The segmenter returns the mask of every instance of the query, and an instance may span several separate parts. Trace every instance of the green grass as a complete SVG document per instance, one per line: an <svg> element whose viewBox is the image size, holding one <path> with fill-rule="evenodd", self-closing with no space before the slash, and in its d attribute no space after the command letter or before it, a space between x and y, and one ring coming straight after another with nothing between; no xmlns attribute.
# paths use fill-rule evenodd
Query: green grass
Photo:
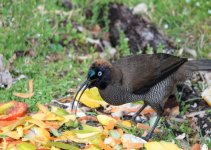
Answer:
<svg viewBox="0 0 211 150"><path fill-rule="evenodd" d="M164 0L160 1L156 0L108 0L72 0L73 4L73 10L67 15L68 10L57 4L57 0L29 0L16 0L12 1L4 0L0 0L0 51L5 57L5 64L11 58L15 51L20 50L26 51L32 48L35 52L37 57L20 57L15 60L11 71L18 70L13 76L17 76L23 74L27 76L27 79L23 79L14 84L10 89L0 89L0 102L15 100L28 102L30 111L35 111L37 102L48 103L53 99L64 96L69 89L78 87L86 77L86 73L92 60L90 59L81 62L77 60L77 56L89 54L94 52L95 48L86 42L85 38L89 36L87 33L79 33L73 26L73 24L78 24L90 29L98 23L99 10L103 7L107 5L109 1L116 2L120 2L132 7L142 2L147 3L149 12L148 15L158 27L166 33L171 40L175 42L179 47L195 49L197 53L198 58L207 57L210 55L211 39L211 28L210 24L211 16L207 11L211 11L211 2L208 0L188 0L174 1ZM34 97L27 99L16 98L13 94L15 92L28 92L28 82L32 78L34 82ZM123 32L120 37L120 44L117 48L119 56L129 54L129 49ZM62 59L55 61L46 62L46 57L51 54L56 54L61 55ZM88 19L84 16L87 9L93 10L93 16ZM101 31L108 31L108 21L106 17L102 18L106 25ZM190 133L186 125L182 125L181 130ZM168 134L167 138L175 138L173 134ZM106 14L107 7L104 7ZM75 44L68 44L69 41ZM69 55L74 56L69 58ZM67 24L64 23L66 20Z"/></svg>

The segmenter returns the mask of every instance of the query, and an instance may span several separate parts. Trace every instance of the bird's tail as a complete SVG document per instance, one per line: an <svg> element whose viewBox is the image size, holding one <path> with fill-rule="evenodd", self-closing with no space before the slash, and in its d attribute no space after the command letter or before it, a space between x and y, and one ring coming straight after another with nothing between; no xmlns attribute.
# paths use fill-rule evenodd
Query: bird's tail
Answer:
<svg viewBox="0 0 211 150"><path fill-rule="evenodd" d="M201 71L199 70L204 71L202 70L206 71L205 70L209 71L210 70L211 72L211 60L206 59L204 60L193 60L188 62L192 64L191 65L195 66L197 71L198 70Z"/></svg>

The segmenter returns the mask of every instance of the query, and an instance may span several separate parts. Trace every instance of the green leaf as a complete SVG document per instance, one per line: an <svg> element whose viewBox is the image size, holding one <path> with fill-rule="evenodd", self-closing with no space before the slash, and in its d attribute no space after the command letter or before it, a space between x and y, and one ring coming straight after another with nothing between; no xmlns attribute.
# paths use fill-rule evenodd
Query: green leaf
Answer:
<svg viewBox="0 0 211 150"><path fill-rule="evenodd" d="M70 127L76 128L79 124L79 123L76 119L76 121L69 120L71 121L66 122L65 125L65 126Z"/></svg>
<svg viewBox="0 0 211 150"><path fill-rule="evenodd" d="M59 148L67 150L78 150L80 149L72 145L60 142L48 142L47 145L57 147L55 148Z"/></svg>
<svg viewBox="0 0 211 150"><path fill-rule="evenodd" d="M0 138L4 138L8 136L4 134L0 134Z"/></svg>
<svg viewBox="0 0 211 150"><path fill-rule="evenodd" d="M58 132L59 131L55 129L51 127L50 127L50 131L53 135L57 137L61 136L62 135Z"/></svg>
<svg viewBox="0 0 211 150"><path fill-rule="evenodd" d="M36 150L36 147L33 145L29 143L23 142L17 145L17 150Z"/></svg>
<svg viewBox="0 0 211 150"><path fill-rule="evenodd" d="M53 111L56 115L60 116L64 116L69 114L67 111L61 108L56 107L52 107L52 113Z"/></svg>
<svg viewBox="0 0 211 150"><path fill-rule="evenodd" d="M76 134L77 137L80 138L88 138L96 136L102 133L101 129L98 127L94 127L87 125L82 125L82 130L72 130L73 133Z"/></svg>

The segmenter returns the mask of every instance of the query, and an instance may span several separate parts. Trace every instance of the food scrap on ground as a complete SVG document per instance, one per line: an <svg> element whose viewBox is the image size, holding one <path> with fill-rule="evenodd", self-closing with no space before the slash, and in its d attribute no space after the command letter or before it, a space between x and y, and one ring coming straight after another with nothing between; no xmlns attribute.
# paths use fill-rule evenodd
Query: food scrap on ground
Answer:
<svg viewBox="0 0 211 150"><path fill-rule="evenodd" d="M69 111L69 112L64 109L59 108L55 106L50 106L49 108L46 106L41 104L37 104L38 112L30 114L26 114L26 107L25 103L14 101L12 101L7 103L1 104L0 108L1 114L0 118L2 118L0 124L1 122L0 134L1 142L0 149L12 149L16 148L19 149L23 148L28 149L81 149L114 149L118 147L126 149L138 149L143 147L147 142L139 137L134 135L125 133L122 128L131 128L132 126L131 122L123 120L106 115L102 115L98 114L95 119L90 120L97 123L95 126L86 124L88 122L79 122L80 118L76 120L76 115ZM9 119L4 117L4 112L8 112L12 108L16 106L22 106L23 104L25 109L21 114ZM90 119L89 117L84 119Z"/></svg>
<svg viewBox="0 0 211 150"><path fill-rule="evenodd" d="M29 98L33 96L34 95L33 88L33 80L29 80L29 93L14 93L15 96L22 98Z"/></svg>
<svg viewBox="0 0 211 150"><path fill-rule="evenodd" d="M84 113L84 117L77 118L77 115L69 109L63 109L53 105L46 106L41 104L37 104L38 112L29 114L26 114L27 110L27 104L25 103L14 101L0 104L0 141L1 139L0 149L6 150L9 149L42 149L53 149L57 150L62 149L82 149L89 150L94 149L98 150L103 149L107 150L118 149L140 149L144 147L148 150L162 150L170 148L173 150L181 150L175 143L163 141L159 142L151 141L148 142L139 137L146 135L151 127L149 125L142 123L135 124L129 120L124 120L119 117L101 113L97 111L95 115L88 114ZM90 100L94 107L90 108L97 108L101 106L102 100L99 96L98 90L94 89L85 91L85 97L82 97L83 104L90 106ZM126 132L126 130L132 130L135 128L143 132L138 135ZM153 115L154 112L150 110L144 113ZM155 129L155 133L162 133L161 129ZM119 111L119 108L113 108L111 112ZM33 91L30 84L30 91L32 94Z"/></svg>

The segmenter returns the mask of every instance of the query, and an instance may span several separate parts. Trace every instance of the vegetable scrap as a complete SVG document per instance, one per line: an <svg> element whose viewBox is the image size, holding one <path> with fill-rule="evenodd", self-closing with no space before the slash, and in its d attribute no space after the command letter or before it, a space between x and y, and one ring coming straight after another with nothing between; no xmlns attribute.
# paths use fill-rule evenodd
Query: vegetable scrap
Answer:
<svg viewBox="0 0 211 150"><path fill-rule="evenodd" d="M88 150L110 150L117 149L121 150L126 149L140 149L144 148L147 150L163 150L167 149L178 150L182 150L175 143L163 141L150 141L148 142L141 138L143 136L148 132L151 127L144 123L135 124L129 120L124 120L120 117L114 116L97 111L93 114L86 114L85 112L83 117L79 117L69 109L65 109L52 105L37 104L38 112L29 114L27 114L27 104L22 102L11 101L9 102L0 104L0 149L7 150L11 150L15 149L20 150L24 149L37 150L63 150L77 150L81 149ZM85 91L82 97L82 103L86 106L93 105L89 108L98 108L107 105L100 97L97 89L91 89ZM139 135L135 135L131 132L125 132L136 128L138 131L143 131ZM30 93L33 93L32 82L30 80ZM152 114L154 113L149 107L146 114ZM112 108L111 111L112 112L119 111L119 108ZM156 128L155 132L162 133L162 130ZM132 111L127 109L126 111ZM198 147L198 145L193 147Z"/></svg>
<svg viewBox="0 0 211 150"><path fill-rule="evenodd" d="M25 110L21 115L17 115L11 119L5 118L1 120L0 136L1 140L0 148L5 150L10 149L65 149L83 149L87 150L92 149L115 149L116 147L120 147L126 149L138 149L143 147L147 142L142 139L141 138L131 134L127 134L123 131L122 127L129 128L132 126L132 122L123 120L106 115L97 115L94 121L98 122L98 126L92 126L87 124L81 123L77 120L75 115L63 109L53 106L48 107L41 104L36 104L39 110L37 113L27 114ZM17 106L24 105L27 109L27 104L15 101L11 101L0 105L1 117L5 115L4 113L9 111ZM90 117L86 117L88 118L83 119L90 119ZM84 145L81 148L80 144Z"/></svg>

